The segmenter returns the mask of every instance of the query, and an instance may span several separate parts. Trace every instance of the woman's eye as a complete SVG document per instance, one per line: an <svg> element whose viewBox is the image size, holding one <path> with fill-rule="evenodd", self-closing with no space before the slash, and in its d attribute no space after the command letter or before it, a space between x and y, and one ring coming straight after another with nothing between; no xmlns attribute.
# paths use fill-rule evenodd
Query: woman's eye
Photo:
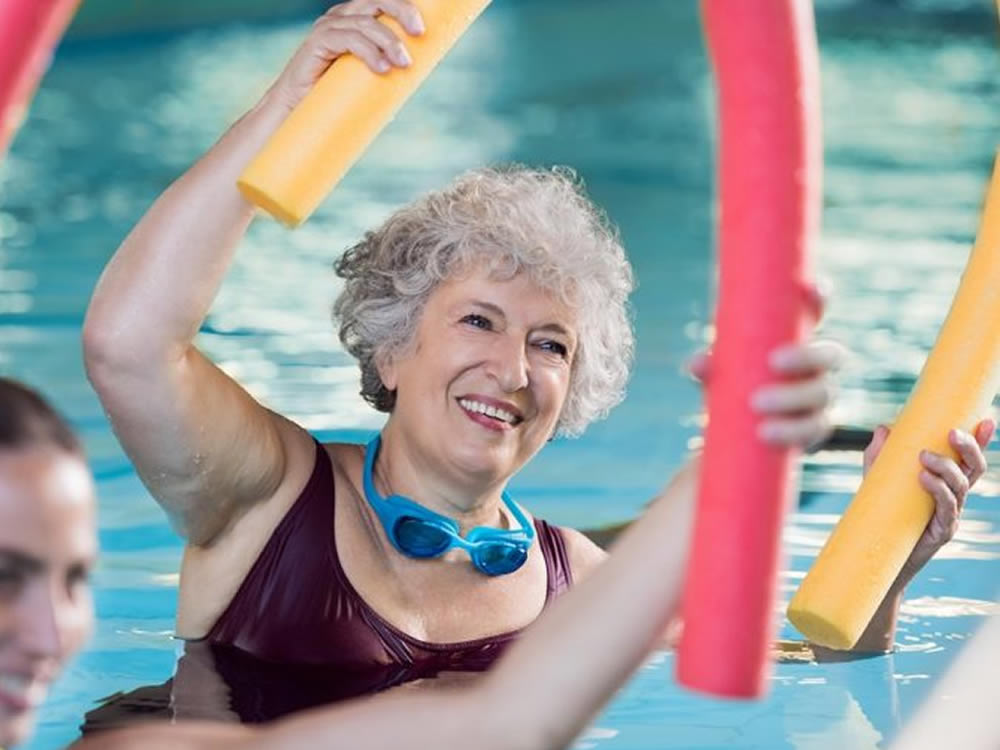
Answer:
<svg viewBox="0 0 1000 750"><path fill-rule="evenodd" d="M566 358L568 353L568 348L563 344L557 341L549 340L538 342L537 346L543 350L549 352L556 354L563 358Z"/></svg>
<svg viewBox="0 0 1000 750"><path fill-rule="evenodd" d="M493 328L490 320L484 316L477 314L470 314L463 317L461 320L469 325L485 330L490 330Z"/></svg>
<svg viewBox="0 0 1000 750"><path fill-rule="evenodd" d="M22 571L16 569L0 567L0 598L8 598L17 594L24 584L24 575Z"/></svg>
<svg viewBox="0 0 1000 750"><path fill-rule="evenodd" d="M90 571L88 568L80 566L81 567L74 567L69 573L67 577L68 584L71 589L80 586L86 586L90 584Z"/></svg>

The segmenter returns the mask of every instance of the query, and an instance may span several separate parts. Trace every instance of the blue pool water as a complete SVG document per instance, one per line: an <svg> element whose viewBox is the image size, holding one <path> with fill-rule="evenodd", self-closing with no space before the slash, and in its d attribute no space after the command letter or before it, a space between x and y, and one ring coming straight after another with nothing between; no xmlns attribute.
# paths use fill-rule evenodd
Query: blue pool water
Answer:
<svg viewBox="0 0 1000 750"><path fill-rule="evenodd" d="M710 335L713 112L712 89L693 3L670 0L547 0L543 3L498 0L308 224L292 234L262 220L254 226L199 339L203 349L265 402L324 436L367 434L381 419L358 399L355 368L334 337L327 310L337 290L330 259L400 203L470 167L497 161L571 164L622 230L641 285L634 298L639 349L628 401L579 440L554 442L515 482L514 493L536 513L559 523L589 527L633 517L681 460L699 432L699 392L684 374L684 362ZM83 713L105 695L167 680L175 663L172 625L180 544L121 453L81 370L79 331L87 299L102 265L145 208L260 92L309 25L306 19L288 25L208 28L170 36L65 45L37 98L31 117L0 172L0 371L42 387L83 433L100 484L103 561L95 579L99 622L93 641L55 688L31 749L55 748L74 738ZM830 3L819 19L823 66L826 167L824 233L817 254L818 273L832 285L824 332L848 344L854 354L842 374L839 420L869 426L892 417L912 385L956 287L976 226L983 191L998 138L998 57L990 2L955 14L928 14L882 2L876 15L852 3ZM910 588L893 655L839 664L779 663L768 700L737 705L691 696L671 683L672 655L658 653L600 716L578 746L605 748L868 748L880 746L912 712L1000 595L1000 520L995 479L988 477L971 500L960 534ZM809 460L803 478L809 502L788 524L784 597L802 575L860 478L857 454L821 454ZM781 638L797 638L786 623Z"/></svg>

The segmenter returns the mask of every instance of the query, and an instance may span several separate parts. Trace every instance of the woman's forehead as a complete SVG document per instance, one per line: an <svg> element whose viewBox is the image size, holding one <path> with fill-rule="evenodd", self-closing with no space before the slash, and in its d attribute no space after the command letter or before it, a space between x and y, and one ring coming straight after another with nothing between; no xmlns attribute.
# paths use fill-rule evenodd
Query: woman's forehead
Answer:
<svg viewBox="0 0 1000 750"><path fill-rule="evenodd" d="M551 318L575 329L577 310L562 295L538 282L527 273L522 272L508 278L498 277L481 268L475 271L450 277L440 284L434 295L440 303L448 306L465 303L480 303L497 307L506 314L527 313L534 317Z"/></svg>
<svg viewBox="0 0 1000 750"><path fill-rule="evenodd" d="M90 556L96 551L96 501L93 480L82 458L58 449L32 449L13 451L0 451L0 548L18 549L27 553L49 557L56 553L78 556Z"/></svg>

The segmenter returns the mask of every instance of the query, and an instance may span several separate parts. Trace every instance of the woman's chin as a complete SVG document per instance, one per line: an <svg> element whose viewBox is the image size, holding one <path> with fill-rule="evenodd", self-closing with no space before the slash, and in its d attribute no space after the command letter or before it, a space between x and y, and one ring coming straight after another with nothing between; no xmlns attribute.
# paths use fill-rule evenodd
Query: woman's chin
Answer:
<svg viewBox="0 0 1000 750"><path fill-rule="evenodd" d="M510 478L520 467L513 462L506 449L502 445L491 444L489 440L479 441L474 439L461 442L453 448L453 459L461 471L468 476L480 477L487 481L505 480Z"/></svg>
<svg viewBox="0 0 1000 750"><path fill-rule="evenodd" d="M34 729L36 716L34 711L25 711L14 714L4 713L0 718L0 747L9 749L21 744L29 738Z"/></svg>

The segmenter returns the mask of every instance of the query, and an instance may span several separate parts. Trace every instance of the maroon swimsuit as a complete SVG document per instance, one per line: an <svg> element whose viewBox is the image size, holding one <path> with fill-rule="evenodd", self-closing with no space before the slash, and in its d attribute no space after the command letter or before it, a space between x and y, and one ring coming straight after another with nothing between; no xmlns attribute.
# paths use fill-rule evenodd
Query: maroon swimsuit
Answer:
<svg viewBox="0 0 1000 750"><path fill-rule="evenodd" d="M403 668L406 672L477 671L486 669L519 634L519 630L459 643L429 643L406 634L379 616L352 587L340 563L334 539L334 481L331 461L327 451L317 444L315 465L308 483L273 533L228 607L203 640L213 645L228 646L267 661L319 666L350 672ZM563 538L558 528L535 518L538 541L544 557L548 579L545 605L570 587L572 578Z"/></svg>

